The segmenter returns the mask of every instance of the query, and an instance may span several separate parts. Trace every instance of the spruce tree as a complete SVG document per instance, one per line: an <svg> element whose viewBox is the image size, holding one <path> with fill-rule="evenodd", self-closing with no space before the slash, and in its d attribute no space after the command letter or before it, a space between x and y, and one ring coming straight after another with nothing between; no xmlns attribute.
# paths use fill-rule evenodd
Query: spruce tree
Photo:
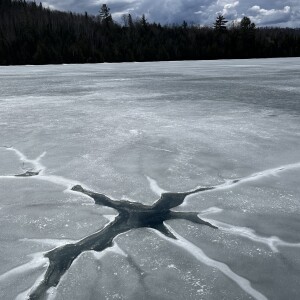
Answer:
<svg viewBox="0 0 300 300"><path fill-rule="evenodd" d="M219 14L216 19L214 25L214 29L218 31L225 31L227 30L226 25L228 21L227 21L223 15Z"/></svg>
<svg viewBox="0 0 300 300"><path fill-rule="evenodd" d="M99 12L99 17L101 22L108 23L112 22L112 17L110 13L110 9L106 4L102 4L102 5Z"/></svg>

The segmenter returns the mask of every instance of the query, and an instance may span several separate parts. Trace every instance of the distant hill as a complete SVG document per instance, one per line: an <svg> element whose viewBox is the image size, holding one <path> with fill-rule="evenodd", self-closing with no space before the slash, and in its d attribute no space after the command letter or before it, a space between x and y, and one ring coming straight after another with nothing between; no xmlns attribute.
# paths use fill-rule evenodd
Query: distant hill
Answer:
<svg viewBox="0 0 300 300"><path fill-rule="evenodd" d="M236 26L206 27L188 26L185 22L181 25L164 26L155 23L149 24L143 15L141 19L133 21L129 15L124 17L124 25L114 22L109 13L109 9L96 16L91 16L87 14L75 14L71 12L54 11L32 2L5 0L0 0L0 65L39 64L84 63L136 61L187 60L237 58L282 57L300 56L300 29L284 28L260 28Z"/></svg>

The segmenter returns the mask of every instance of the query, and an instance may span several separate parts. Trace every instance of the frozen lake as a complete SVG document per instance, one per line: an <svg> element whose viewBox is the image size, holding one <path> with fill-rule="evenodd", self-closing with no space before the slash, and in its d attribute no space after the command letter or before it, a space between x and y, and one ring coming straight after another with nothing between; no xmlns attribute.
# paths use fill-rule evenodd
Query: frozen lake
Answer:
<svg viewBox="0 0 300 300"><path fill-rule="evenodd" d="M116 299L145 300L202 299L299 299L300 283L300 58L278 59L107 64L79 65L0 67L0 76L0 299Z"/></svg>

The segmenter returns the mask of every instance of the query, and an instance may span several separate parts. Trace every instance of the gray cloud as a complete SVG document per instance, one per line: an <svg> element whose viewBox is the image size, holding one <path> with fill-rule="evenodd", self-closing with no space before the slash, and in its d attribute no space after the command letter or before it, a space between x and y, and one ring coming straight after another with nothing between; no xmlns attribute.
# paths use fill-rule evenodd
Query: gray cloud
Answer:
<svg viewBox="0 0 300 300"><path fill-rule="evenodd" d="M143 13L150 22L159 22L163 24L182 23L184 19L188 22L205 25L211 25L214 21L218 13L223 14L229 21L240 20L244 15L248 16L259 26L283 26L300 27L300 0L202 0L103 0L88 0L84 1L76 0L66 0L62 1L56 0L47 0L44 4L52 8L68 11L81 12L87 12L91 14L97 14L102 3L106 3L110 7L114 19L120 20L122 15L130 13L134 17L140 17Z"/></svg>

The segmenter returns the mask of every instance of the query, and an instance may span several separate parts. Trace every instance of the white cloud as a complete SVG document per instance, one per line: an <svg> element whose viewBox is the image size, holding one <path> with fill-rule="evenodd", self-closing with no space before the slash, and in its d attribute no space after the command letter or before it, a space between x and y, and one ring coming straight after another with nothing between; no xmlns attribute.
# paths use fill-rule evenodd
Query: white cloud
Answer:
<svg viewBox="0 0 300 300"><path fill-rule="evenodd" d="M53 5L47 2L43 2L43 6L47 8L49 8L53 10L57 8Z"/></svg>
<svg viewBox="0 0 300 300"><path fill-rule="evenodd" d="M227 0L226 2L223 3L223 7L222 11L217 12L225 16L226 18L231 19L236 19L238 15L238 13L236 9L239 4L239 1L235 1L230 3L229 4ZM220 1L217 2L220 3Z"/></svg>
<svg viewBox="0 0 300 300"><path fill-rule="evenodd" d="M145 14L149 21L153 21L163 23L180 23L184 20L191 22L203 24L212 25L218 13L222 14L230 21L239 20L245 15L250 17L257 25L288 26L300 27L300 0L206 0L102 0L88 0L84 1L76 0L47 0L47 5L54 8L69 11L82 12L86 11L93 14L97 14L102 3L106 3L111 9L114 18L118 19L121 15L130 12L134 18Z"/></svg>
<svg viewBox="0 0 300 300"><path fill-rule="evenodd" d="M234 8L239 5L239 1L235 1L234 3L225 4L224 7L225 8L227 9Z"/></svg>
<svg viewBox="0 0 300 300"><path fill-rule="evenodd" d="M249 10L249 11L254 14L251 16L252 20L258 24L264 25L273 24L278 24L287 22L291 19L292 15L292 11L290 6L286 6L281 9L273 9L275 8L270 9L266 9L262 8L258 5L253 5Z"/></svg>

